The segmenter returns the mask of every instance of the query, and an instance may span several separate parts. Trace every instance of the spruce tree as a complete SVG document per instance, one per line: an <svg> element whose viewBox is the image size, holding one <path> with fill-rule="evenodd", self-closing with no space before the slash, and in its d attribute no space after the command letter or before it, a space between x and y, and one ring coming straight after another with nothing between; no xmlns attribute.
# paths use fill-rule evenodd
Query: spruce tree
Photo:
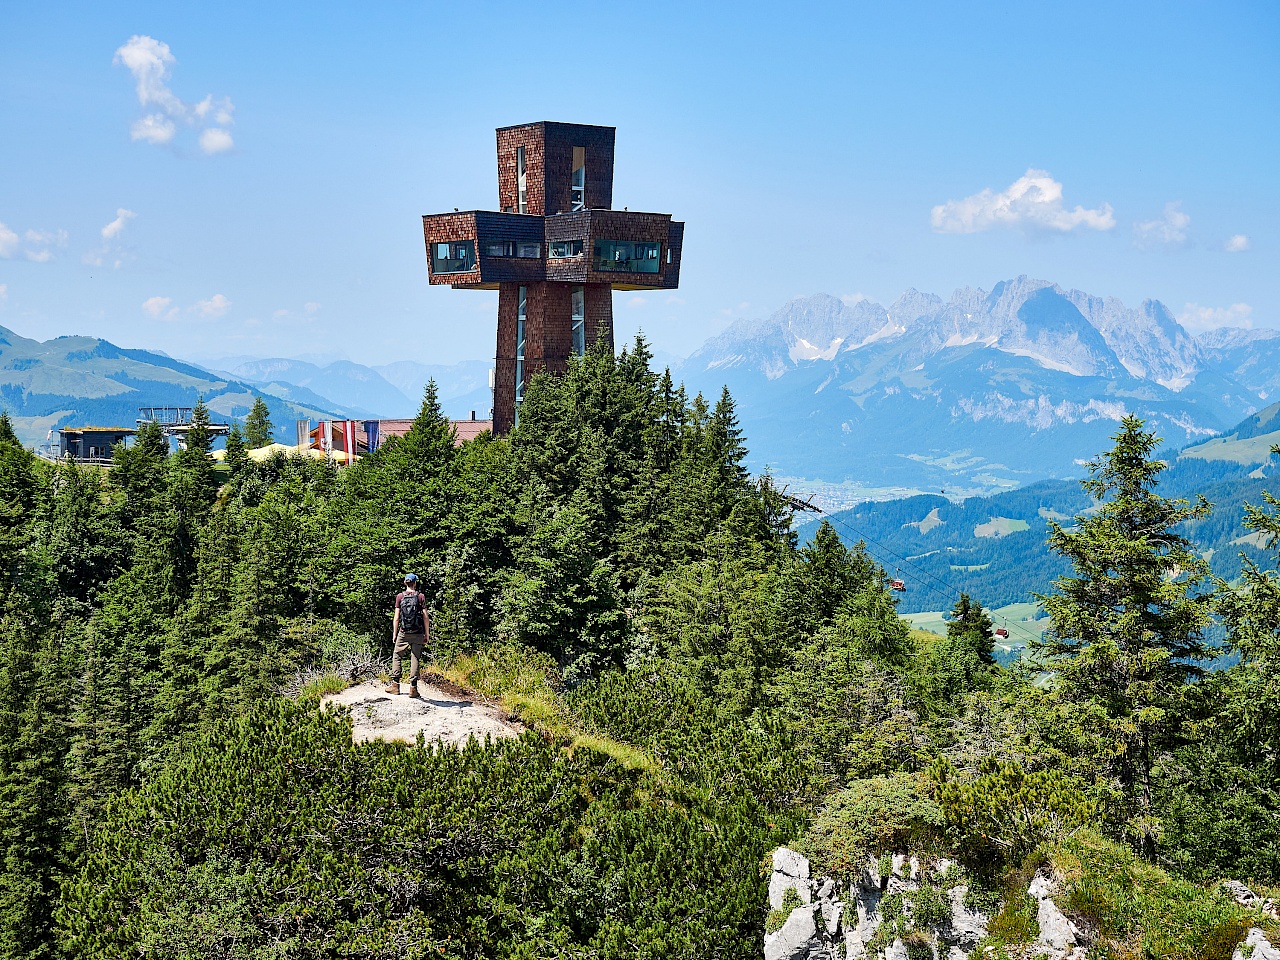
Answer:
<svg viewBox="0 0 1280 960"><path fill-rule="evenodd" d="M0 443L7 443L16 445L20 445L7 411L7 410L0 411Z"/></svg>
<svg viewBox="0 0 1280 960"><path fill-rule="evenodd" d="M947 637L954 641L963 641L971 646L983 663L989 665L994 664L994 642L992 621L980 602L971 599L967 593L961 593L960 598L954 606L947 627Z"/></svg>
<svg viewBox="0 0 1280 960"><path fill-rule="evenodd" d="M257 396L245 421L244 437L247 442L249 449L257 449L272 444L274 440L273 432L274 427L270 419L268 407L262 396Z"/></svg>
<svg viewBox="0 0 1280 960"><path fill-rule="evenodd" d="M0 612L0 959L56 957L56 937L53 921L60 875L65 865L67 807L65 790L68 747L66 672L69 665L64 639L42 625L49 615L44 605L12 597Z"/></svg>
<svg viewBox="0 0 1280 960"><path fill-rule="evenodd" d="M1129 807L1128 826L1146 856L1154 857L1158 830L1152 807L1152 772L1165 738L1176 723L1183 685L1201 676L1211 652L1203 634L1210 621L1212 594L1200 589L1208 577L1207 565L1189 540L1175 531L1180 523L1207 516L1211 508L1202 496L1194 503L1163 498L1155 490L1166 464L1153 456L1161 441L1134 415L1125 416L1113 448L1088 464L1089 477L1080 482L1097 503L1097 511L1075 517L1071 528L1050 520L1049 547L1073 563L1075 574L1058 578L1050 594L1038 595L1052 621L1042 641L1034 645L1046 666L1056 671L1056 696L1083 707L1083 722L1096 724L1096 733L1116 764L1115 773Z"/></svg>
<svg viewBox="0 0 1280 960"><path fill-rule="evenodd" d="M225 447L225 462L234 477L248 460L246 441L238 423L234 423L230 428Z"/></svg>

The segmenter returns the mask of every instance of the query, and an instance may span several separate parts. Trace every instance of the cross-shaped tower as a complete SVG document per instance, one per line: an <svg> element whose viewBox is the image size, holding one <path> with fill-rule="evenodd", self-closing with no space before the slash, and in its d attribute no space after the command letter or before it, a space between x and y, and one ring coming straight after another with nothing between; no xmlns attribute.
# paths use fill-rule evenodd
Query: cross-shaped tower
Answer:
<svg viewBox="0 0 1280 960"><path fill-rule="evenodd" d="M662 214L611 210L615 131L613 127L541 122L497 129L499 212L471 211L423 216L430 282L466 289L498 289L499 298L493 407L493 432L504 435L514 425L527 382L538 371L565 372L571 355L582 355L590 343L603 338L613 350L612 290L675 289L678 285L684 224Z"/></svg>

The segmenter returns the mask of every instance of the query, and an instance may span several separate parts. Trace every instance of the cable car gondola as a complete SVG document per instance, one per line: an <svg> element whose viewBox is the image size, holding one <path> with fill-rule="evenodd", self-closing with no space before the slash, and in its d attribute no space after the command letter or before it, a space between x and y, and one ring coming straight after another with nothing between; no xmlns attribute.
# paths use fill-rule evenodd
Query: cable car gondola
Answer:
<svg viewBox="0 0 1280 960"><path fill-rule="evenodd" d="M891 590L899 592L905 592L907 588L904 580L895 578L889 581L889 586Z"/></svg>
<svg viewBox="0 0 1280 960"><path fill-rule="evenodd" d="M1005 628L1001 627L994 630L994 635L1002 639L1007 639L1009 636L1009 631Z"/></svg>

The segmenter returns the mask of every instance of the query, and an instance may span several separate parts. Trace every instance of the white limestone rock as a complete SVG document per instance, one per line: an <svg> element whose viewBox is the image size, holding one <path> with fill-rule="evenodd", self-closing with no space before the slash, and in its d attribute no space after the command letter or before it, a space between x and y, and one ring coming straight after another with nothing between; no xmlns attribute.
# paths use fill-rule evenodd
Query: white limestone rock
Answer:
<svg viewBox="0 0 1280 960"><path fill-rule="evenodd" d="M969 910L964 902L968 889L968 885L959 885L948 890L951 909L949 924L942 933L942 938L951 948L960 950L963 956L974 949L979 941L988 935L987 927L988 919L982 912Z"/></svg>
<svg viewBox="0 0 1280 960"><path fill-rule="evenodd" d="M769 900L771 909L781 909L786 890L795 889L802 903L807 905L812 902L812 884L810 880L810 865L808 859L787 847L781 847L774 851L772 860L773 868L769 884Z"/></svg>
<svg viewBox="0 0 1280 960"><path fill-rule="evenodd" d="M808 880L810 876L810 864L808 859L797 852L786 847L779 847L774 852L772 857L773 871L797 878Z"/></svg>
<svg viewBox="0 0 1280 960"><path fill-rule="evenodd" d="M820 955L823 945L818 936L818 930L815 920L815 909L811 906L803 906L793 910L781 928L776 932L765 937L764 950L765 960L810 960L811 955L815 956Z"/></svg>
<svg viewBox="0 0 1280 960"><path fill-rule="evenodd" d="M1256 894L1242 882L1234 880L1224 880L1222 885L1232 896L1238 904L1247 908L1262 911L1280 919L1280 908L1272 899L1262 897Z"/></svg>
<svg viewBox="0 0 1280 960"><path fill-rule="evenodd" d="M1065 960L1084 955L1084 950L1076 950L1079 939L1079 931L1071 921L1064 915L1051 898L1057 887L1056 879L1045 870L1037 872L1028 889L1028 894L1037 901L1037 920L1041 930L1035 946L1051 960Z"/></svg>
<svg viewBox="0 0 1280 960"><path fill-rule="evenodd" d="M1280 949L1272 945L1264 931L1258 928L1251 928L1244 942L1236 948L1232 956L1232 960L1280 960Z"/></svg>

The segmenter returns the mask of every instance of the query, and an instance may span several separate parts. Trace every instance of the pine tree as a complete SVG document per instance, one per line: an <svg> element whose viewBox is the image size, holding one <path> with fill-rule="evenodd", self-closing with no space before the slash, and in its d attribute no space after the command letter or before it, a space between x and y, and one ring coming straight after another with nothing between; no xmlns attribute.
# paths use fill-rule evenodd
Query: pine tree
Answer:
<svg viewBox="0 0 1280 960"><path fill-rule="evenodd" d="M68 664L62 639L39 625L47 613L12 600L0 614L0 959L55 957L56 938L53 919L66 843L65 759L68 752L65 675Z"/></svg>
<svg viewBox="0 0 1280 960"><path fill-rule="evenodd" d="M212 448L213 437L210 427L211 422L208 409L201 395L192 410L190 421L184 440L184 450L193 456L187 459L193 459L196 454L207 456Z"/></svg>
<svg viewBox="0 0 1280 960"><path fill-rule="evenodd" d="M132 446L117 445L113 450L113 464L110 474L111 485L120 493L117 508L121 523L127 531L135 532L145 520L154 518L167 485L165 468L169 453L169 440L157 422L150 421L141 425Z"/></svg>
<svg viewBox="0 0 1280 960"><path fill-rule="evenodd" d="M993 624L980 602L971 599L967 593L962 593L952 610L947 627L947 637L954 641L963 641L971 645L983 663L989 665L994 664L994 645Z"/></svg>
<svg viewBox="0 0 1280 960"><path fill-rule="evenodd" d="M1125 416L1113 448L1088 465L1090 476L1081 483L1098 504L1097 512L1075 517L1071 528L1050 520L1049 548L1072 562L1076 574L1058 578L1051 594L1038 595L1052 621L1043 641L1034 645L1046 666L1057 671L1056 693L1063 700L1083 706L1115 759L1120 786L1132 809L1128 825L1147 857L1154 856L1158 831L1152 808L1152 772L1164 739L1175 724L1183 685L1203 674L1203 663L1212 655L1203 634L1210 621L1212 594L1198 590L1208 577L1207 564L1187 539L1174 530L1181 522L1206 517L1211 508L1202 496L1195 504L1161 497L1154 491L1166 463L1152 458L1161 441L1134 415Z"/></svg>
<svg viewBox="0 0 1280 960"><path fill-rule="evenodd" d="M274 427L270 419L268 407L262 396L257 396L245 421L244 436L250 449L257 449L272 444L274 440Z"/></svg>
<svg viewBox="0 0 1280 960"><path fill-rule="evenodd" d="M230 469L232 476L236 475L248 460L246 441L238 423L234 423L230 428L225 447L225 463Z"/></svg>
<svg viewBox="0 0 1280 960"><path fill-rule="evenodd" d="M20 445L19 441L13 428L12 422L9 417L7 410L0 410L0 443L4 443Z"/></svg>

